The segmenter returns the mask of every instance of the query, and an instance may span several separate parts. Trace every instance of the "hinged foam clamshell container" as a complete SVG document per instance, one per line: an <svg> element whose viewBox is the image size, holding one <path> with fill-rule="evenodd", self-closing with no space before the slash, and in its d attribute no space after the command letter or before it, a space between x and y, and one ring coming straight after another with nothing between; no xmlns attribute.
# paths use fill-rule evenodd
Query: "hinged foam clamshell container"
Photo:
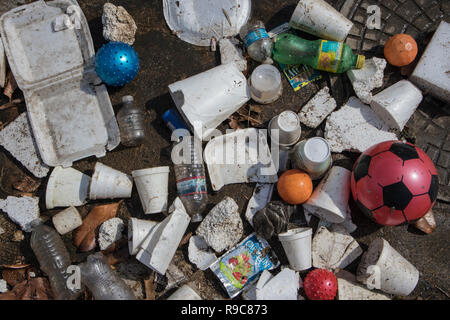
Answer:
<svg viewBox="0 0 450 320"><path fill-rule="evenodd" d="M19 87L24 93L28 114L35 139L42 159L47 165L69 167L73 161L94 155L98 157L105 156L106 150L113 150L120 142L120 133L107 90L104 85L93 85L101 83L95 71L95 53L92 39L86 19L76 0L57 0L48 2L40 1L18 7L3 14L0 19L0 32L9 64ZM55 22L74 17L79 19L78 25L55 32Z"/></svg>

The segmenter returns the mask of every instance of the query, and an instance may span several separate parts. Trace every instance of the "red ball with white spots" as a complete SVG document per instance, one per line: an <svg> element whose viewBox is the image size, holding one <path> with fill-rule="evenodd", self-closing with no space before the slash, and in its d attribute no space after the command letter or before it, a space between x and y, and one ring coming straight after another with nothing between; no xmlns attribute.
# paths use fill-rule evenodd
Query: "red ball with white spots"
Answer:
<svg viewBox="0 0 450 320"><path fill-rule="evenodd" d="M391 226L412 222L424 216L432 207L435 203L438 191L438 173L433 163L424 151L412 144L399 141L386 141L378 144L368 149L359 157L354 166L351 178L351 188L353 197L359 207L366 215L380 224Z"/></svg>
<svg viewBox="0 0 450 320"><path fill-rule="evenodd" d="M310 272L309 272L304 281L304 290L306 295L308 299L313 300L332 300L335 298L337 291L337 280L334 274L328 270L322 269L316 269Z"/></svg>

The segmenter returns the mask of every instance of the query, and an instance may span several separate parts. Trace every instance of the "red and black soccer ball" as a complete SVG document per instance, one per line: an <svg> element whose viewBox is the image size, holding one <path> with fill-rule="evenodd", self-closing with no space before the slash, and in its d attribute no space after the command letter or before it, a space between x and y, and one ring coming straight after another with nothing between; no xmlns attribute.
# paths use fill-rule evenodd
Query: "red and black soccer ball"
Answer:
<svg viewBox="0 0 450 320"><path fill-rule="evenodd" d="M381 225L393 226L414 221L425 215L435 203L438 191L438 176L437 171L432 161L424 151L412 144L399 141L386 141L373 146L360 155L354 166L351 178L351 187L353 198L364 213Z"/></svg>

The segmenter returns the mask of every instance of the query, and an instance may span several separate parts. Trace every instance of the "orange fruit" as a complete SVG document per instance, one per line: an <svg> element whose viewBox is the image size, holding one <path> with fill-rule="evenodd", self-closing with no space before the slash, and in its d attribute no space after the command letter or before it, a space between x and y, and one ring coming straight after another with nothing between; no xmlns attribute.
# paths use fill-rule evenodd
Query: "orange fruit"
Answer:
<svg viewBox="0 0 450 320"><path fill-rule="evenodd" d="M311 195L313 190L313 186L312 181L310 177L306 172L296 169L292 169L285 172L281 175L278 181L277 185L277 189L280 196L284 201L290 204L301 204L307 201Z"/></svg>
<svg viewBox="0 0 450 320"><path fill-rule="evenodd" d="M417 43L410 35L406 34L398 34L391 37L386 43L384 47L384 55L387 60L390 64L395 66L400 67L408 65L413 62L417 55L418 51Z"/></svg>

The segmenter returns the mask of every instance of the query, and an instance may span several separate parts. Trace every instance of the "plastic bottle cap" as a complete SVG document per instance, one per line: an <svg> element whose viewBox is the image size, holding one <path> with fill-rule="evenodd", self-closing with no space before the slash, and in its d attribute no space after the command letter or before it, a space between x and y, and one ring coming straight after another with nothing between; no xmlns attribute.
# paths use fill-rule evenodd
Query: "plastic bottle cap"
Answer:
<svg viewBox="0 0 450 320"><path fill-rule="evenodd" d="M356 68L359 69L363 68L365 63L365 56L363 55L358 55L357 57Z"/></svg>
<svg viewBox="0 0 450 320"><path fill-rule="evenodd" d="M128 95L122 97L122 102L133 102L134 100L134 98L132 96Z"/></svg>

